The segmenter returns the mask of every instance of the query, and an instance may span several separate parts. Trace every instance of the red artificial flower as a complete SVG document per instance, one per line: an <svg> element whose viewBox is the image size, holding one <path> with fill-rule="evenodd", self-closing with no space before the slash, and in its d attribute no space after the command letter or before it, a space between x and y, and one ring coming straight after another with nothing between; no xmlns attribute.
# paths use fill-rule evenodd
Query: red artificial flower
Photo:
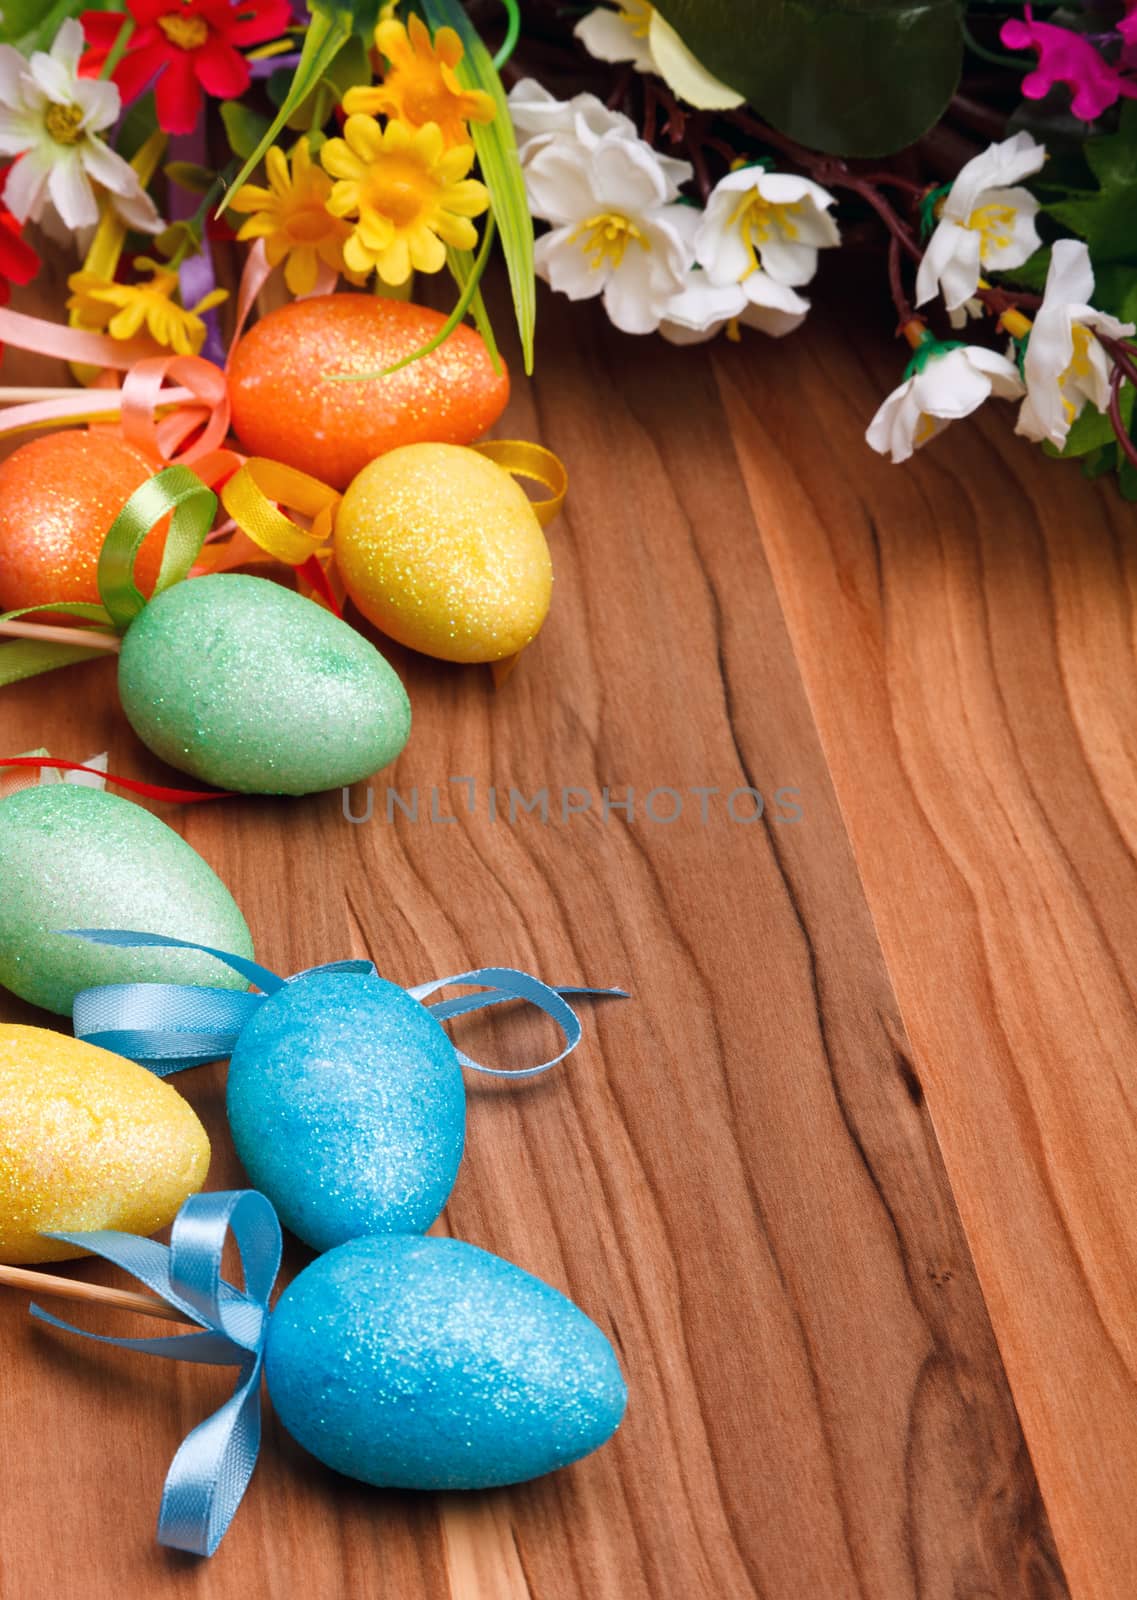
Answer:
<svg viewBox="0 0 1137 1600"><path fill-rule="evenodd" d="M250 84L250 69L240 49L277 39L294 20L289 0L128 0L128 11L136 26L127 47L112 75L126 104L135 99L155 80L157 118L162 129L173 134L192 133L202 112L202 93L227 101L241 96ZM85 12L81 19L89 46L79 69L84 76L97 76L116 41L124 19L120 12Z"/></svg>
<svg viewBox="0 0 1137 1600"><path fill-rule="evenodd" d="M10 298L10 283L24 285L32 281L38 272L41 263L37 253L22 237L22 226L0 201L0 305L6 305ZM8 167L0 167L0 193L6 180Z"/></svg>

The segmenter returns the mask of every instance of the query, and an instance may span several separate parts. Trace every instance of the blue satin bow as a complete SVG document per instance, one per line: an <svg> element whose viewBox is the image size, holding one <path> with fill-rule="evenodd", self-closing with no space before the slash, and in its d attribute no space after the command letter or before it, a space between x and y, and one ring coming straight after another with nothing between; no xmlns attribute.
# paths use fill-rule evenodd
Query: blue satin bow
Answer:
<svg viewBox="0 0 1137 1600"><path fill-rule="evenodd" d="M377 975L375 965L367 960L348 960L317 966L285 979L246 958L189 941L137 931L86 929L60 931L92 942L123 947L152 946L191 949L213 956L256 984L262 993L241 992L205 986L141 983L100 986L79 991L73 1005L75 1037L141 1062L162 1078L193 1066L231 1055L239 1034L259 1006L286 983L313 973L336 972ZM524 1069L500 1069L484 1065L457 1050L461 1066L493 1076L525 1078L541 1074L565 1059L581 1041L582 1026L566 995L628 998L626 991L573 986L553 987L515 968L486 967L408 987L409 996L424 1003L430 995L449 985L482 985L488 992L434 1002L427 1008L440 1020L514 1000L525 1000L542 1010L560 1026L565 1037L565 1047L552 1059Z"/></svg>
<svg viewBox="0 0 1137 1600"><path fill-rule="evenodd" d="M260 1389L270 1298L281 1259L281 1228L271 1203L256 1190L195 1194L184 1203L172 1227L170 1246L116 1231L57 1233L49 1235L102 1257L123 1268L202 1328L202 1332L142 1339L116 1338L92 1334L31 1305L32 1314L48 1324L90 1339L162 1357L240 1368L233 1396L188 1435L174 1455L163 1489L157 1532L159 1543L199 1555L212 1556L241 1502L257 1460L261 1433ZM222 1254L231 1228L239 1252L246 1287L242 1292L221 1277Z"/></svg>

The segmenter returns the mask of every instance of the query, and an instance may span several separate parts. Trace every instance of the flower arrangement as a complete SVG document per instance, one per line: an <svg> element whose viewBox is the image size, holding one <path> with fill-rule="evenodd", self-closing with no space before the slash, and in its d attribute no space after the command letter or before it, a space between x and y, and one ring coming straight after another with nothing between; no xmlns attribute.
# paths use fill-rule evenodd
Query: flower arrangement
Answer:
<svg viewBox="0 0 1137 1600"><path fill-rule="evenodd" d="M343 279L361 292L405 296L414 274L452 274L455 306L433 348L468 315L497 357L479 280L496 245L504 252L527 371L534 361L535 276L571 299L599 298L615 328L677 342L787 336L805 320L819 263L839 250L875 249L909 359L865 432L869 446L899 462L991 397L1017 403L1015 431L1050 454L1081 459L1092 476L1115 470L1122 494L1137 499L1137 344L1137 0L1034 1L895 0L862 12L806 0L789 11L770 0L609 0L583 7L536 0L525 8L453 1L107 0L99 8L21 0L5 7L0 50L0 155L8 160L0 219L0 287L35 276L38 246L23 235L31 223L56 247L78 248L66 309L73 327L223 360L210 248L225 237L246 245L241 313L276 268L293 297L327 293Z"/></svg>

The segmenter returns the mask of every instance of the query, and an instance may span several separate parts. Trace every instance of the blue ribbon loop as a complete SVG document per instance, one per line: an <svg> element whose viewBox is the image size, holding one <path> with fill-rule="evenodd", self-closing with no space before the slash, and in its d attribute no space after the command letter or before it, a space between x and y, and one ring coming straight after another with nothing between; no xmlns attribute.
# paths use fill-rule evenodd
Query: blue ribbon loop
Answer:
<svg viewBox="0 0 1137 1600"><path fill-rule="evenodd" d="M142 1063L162 1078L193 1066L231 1055L243 1028L267 998L287 983L314 973L340 972L377 975L374 964L366 960L348 960L316 966L284 979L246 958L189 941L153 934L123 930L75 929L59 931L97 943L121 947L155 946L190 949L209 954L249 979L262 993L242 992L204 986L141 983L100 986L79 991L73 1005L75 1037ZM532 1004L554 1020L564 1033L564 1048L548 1061L520 1069L502 1069L485 1065L456 1050L462 1067L497 1077L527 1078L542 1074L566 1058L582 1040L582 1024L566 996L628 997L625 990L566 986L554 988L521 970L488 966L408 987L407 994L422 1003L443 988L456 985L480 985L482 993L432 1002L427 1008L439 1021L518 999Z"/></svg>
<svg viewBox="0 0 1137 1600"><path fill-rule="evenodd" d="M193 1195L184 1203L172 1226L170 1246L116 1231L48 1234L118 1265L201 1328L198 1333L139 1339L99 1336L56 1318L33 1303L32 1314L49 1325L104 1343L172 1359L239 1367L236 1386L232 1397L190 1433L177 1450L165 1480L156 1535L161 1544L202 1556L212 1556L241 1502L258 1457L261 1432L260 1391L270 1298L281 1260L281 1230L274 1208L262 1193L246 1190ZM237 1245L246 1286L243 1291L221 1278L222 1253L230 1230Z"/></svg>

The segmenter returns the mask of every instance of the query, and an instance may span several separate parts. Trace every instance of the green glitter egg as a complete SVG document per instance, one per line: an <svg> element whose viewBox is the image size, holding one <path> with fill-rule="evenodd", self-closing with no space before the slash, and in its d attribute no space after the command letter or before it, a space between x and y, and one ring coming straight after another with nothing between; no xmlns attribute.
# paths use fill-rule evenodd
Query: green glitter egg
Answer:
<svg viewBox="0 0 1137 1600"><path fill-rule="evenodd" d="M369 641L332 613L279 584L250 576L218 574L178 583L151 601L128 628L120 655L119 688L125 714L142 741L168 764L215 785L244 792L302 794L348 785L371 775L398 756L410 732L410 705L398 676Z"/></svg>
<svg viewBox="0 0 1137 1600"><path fill-rule="evenodd" d="M87 986L134 982L205 984L236 989L248 987L244 979L205 954L181 950L119 949L68 937L56 930L80 928L126 928L181 938L251 957L254 946L243 916L225 886L200 856L172 829L138 805L91 787L60 783L22 789L0 803L0 983L27 1001L68 1016L76 993Z"/></svg>

